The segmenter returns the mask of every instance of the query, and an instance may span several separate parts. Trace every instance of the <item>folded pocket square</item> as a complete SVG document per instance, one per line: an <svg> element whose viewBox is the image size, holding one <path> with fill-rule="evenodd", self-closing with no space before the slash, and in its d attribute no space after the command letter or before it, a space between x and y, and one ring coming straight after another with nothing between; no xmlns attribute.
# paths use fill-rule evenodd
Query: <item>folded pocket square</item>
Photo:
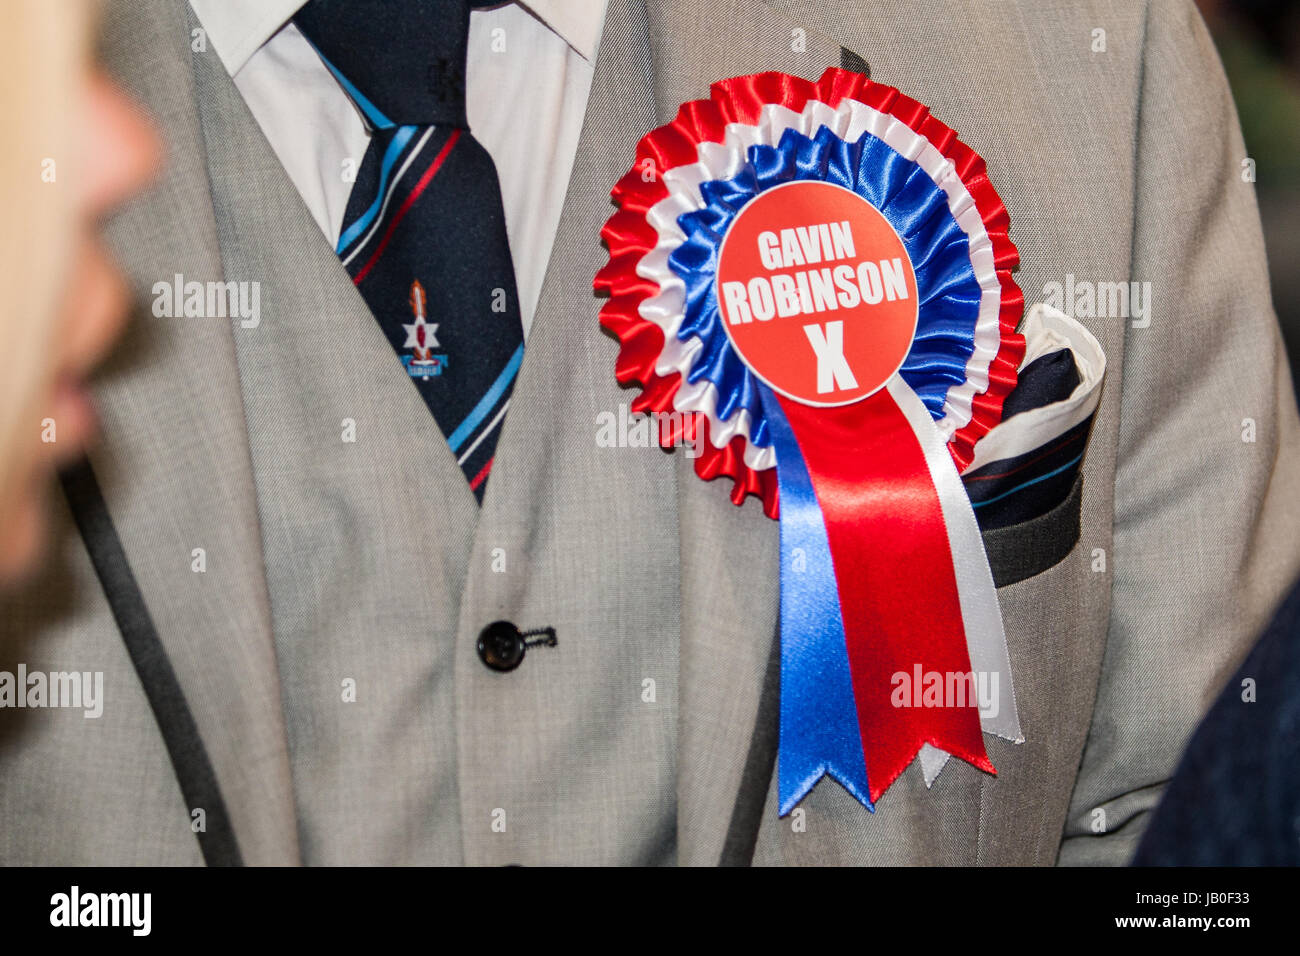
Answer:
<svg viewBox="0 0 1300 956"><path fill-rule="evenodd" d="M1080 472L1104 377L1105 358L1098 342L1079 322L1052 308L1040 303L1029 310L1021 329L1027 341L1016 387L1005 400L1003 420L975 445L975 456L961 476L985 540L996 582L1000 586L1025 578L1059 561L1073 546L1079 533ZM1018 554L1010 537L1021 528L1033 531L1042 546L1033 550L1036 557ZM1010 568L998 555L1014 559Z"/></svg>

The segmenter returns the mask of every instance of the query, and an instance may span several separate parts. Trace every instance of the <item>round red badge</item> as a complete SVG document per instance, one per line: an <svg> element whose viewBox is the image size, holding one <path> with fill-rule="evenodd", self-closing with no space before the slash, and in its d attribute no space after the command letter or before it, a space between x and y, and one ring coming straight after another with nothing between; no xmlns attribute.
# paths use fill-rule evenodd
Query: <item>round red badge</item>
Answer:
<svg viewBox="0 0 1300 956"><path fill-rule="evenodd" d="M918 318L918 291L913 266L899 235L877 209L857 194L839 185L818 181L796 181L764 191L743 208L728 231L720 250L715 289L726 333L738 354L758 377L776 391L798 402L819 407L855 403L878 391L901 366L912 345Z"/></svg>

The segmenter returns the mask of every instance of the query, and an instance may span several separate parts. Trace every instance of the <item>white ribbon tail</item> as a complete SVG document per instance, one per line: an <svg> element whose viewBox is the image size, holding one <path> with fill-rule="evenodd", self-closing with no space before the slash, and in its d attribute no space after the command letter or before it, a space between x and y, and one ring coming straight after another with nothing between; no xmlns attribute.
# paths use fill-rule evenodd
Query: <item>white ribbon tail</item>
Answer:
<svg viewBox="0 0 1300 956"><path fill-rule="evenodd" d="M1018 743L1025 742L1019 722L1007 644L1001 614L982 536L970 501L945 442L931 415L914 392L897 373L886 386L920 442L939 500L949 540L969 656L974 679L972 683L978 694L982 731ZM927 786L931 785L945 766L949 755L935 746L925 745L919 754Z"/></svg>

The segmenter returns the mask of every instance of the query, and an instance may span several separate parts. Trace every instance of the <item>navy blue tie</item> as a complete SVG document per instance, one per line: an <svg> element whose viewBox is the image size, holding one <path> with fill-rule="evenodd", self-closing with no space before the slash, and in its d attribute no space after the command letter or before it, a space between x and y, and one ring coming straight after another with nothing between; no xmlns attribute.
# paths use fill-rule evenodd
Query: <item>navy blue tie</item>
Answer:
<svg viewBox="0 0 1300 956"><path fill-rule="evenodd" d="M469 131L465 113L465 69L470 7L468 0L311 0L293 19L359 110L372 137L351 191L336 251L433 415L480 504L493 461L497 439L523 355L523 332L498 178L490 156Z"/></svg>

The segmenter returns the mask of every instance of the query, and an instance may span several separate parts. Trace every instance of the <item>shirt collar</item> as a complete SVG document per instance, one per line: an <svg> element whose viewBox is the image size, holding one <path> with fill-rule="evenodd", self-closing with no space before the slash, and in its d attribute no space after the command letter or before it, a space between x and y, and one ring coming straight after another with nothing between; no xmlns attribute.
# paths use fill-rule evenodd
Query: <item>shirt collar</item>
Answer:
<svg viewBox="0 0 1300 956"><path fill-rule="evenodd" d="M261 46L273 37L290 18L305 4L306 0L188 0L207 35L208 40L231 76L235 75ZM594 62L602 28L605 0L528 0L522 4L586 60Z"/></svg>

